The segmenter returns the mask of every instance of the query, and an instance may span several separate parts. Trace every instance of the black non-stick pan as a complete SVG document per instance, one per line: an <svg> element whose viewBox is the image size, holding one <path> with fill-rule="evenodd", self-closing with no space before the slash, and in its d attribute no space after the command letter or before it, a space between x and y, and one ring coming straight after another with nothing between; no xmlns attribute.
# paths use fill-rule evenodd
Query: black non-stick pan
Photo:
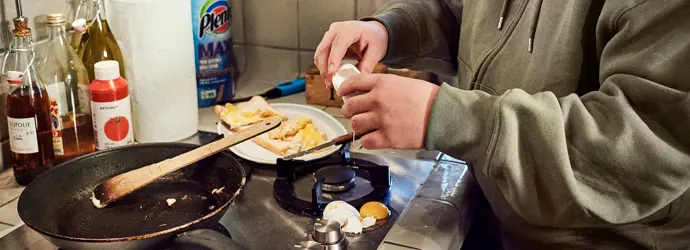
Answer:
<svg viewBox="0 0 690 250"><path fill-rule="evenodd" d="M198 147L194 145L174 143L159 143L130 146L94 153L63 164L47 172L36 179L26 188L20 197L18 207L20 217L29 226L43 235L56 246L65 249L154 249L165 248L181 233L190 230L214 227L245 184L247 172L237 160L227 152L220 153L170 174L101 209L95 208L90 201L91 193L94 187L110 177L184 153ZM169 207L166 200L172 198L177 200ZM225 188L218 194L212 194L213 189Z"/></svg>

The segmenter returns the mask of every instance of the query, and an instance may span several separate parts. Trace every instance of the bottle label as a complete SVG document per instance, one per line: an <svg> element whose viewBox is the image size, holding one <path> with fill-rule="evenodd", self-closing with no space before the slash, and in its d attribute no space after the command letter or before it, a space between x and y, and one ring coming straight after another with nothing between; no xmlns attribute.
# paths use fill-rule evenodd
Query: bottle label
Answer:
<svg viewBox="0 0 690 250"><path fill-rule="evenodd" d="M36 123L35 118L14 118L8 117L8 130L10 138L10 150L15 153L20 154L31 154L39 152Z"/></svg>
<svg viewBox="0 0 690 250"><path fill-rule="evenodd" d="M56 155L64 155L64 150L63 137L62 133L63 127L62 119L60 115L60 106L57 100L50 98L50 113L52 132L52 137L54 153Z"/></svg>
<svg viewBox="0 0 690 250"><path fill-rule="evenodd" d="M232 99L234 92L232 73L233 65L233 48L231 26L231 1L227 0L194 0L192 3L192 19L194 35L195 50L195 60L198 103L200 107L206 107L215 105L217 101L223 101Z"/></svg>
<svg viewBox="0 0 690 250"><path fill-rule="evenodd" d="M111 102L97 102L91 101L91 107L94 124L94 130L97 149L102 150L120 146L128 145L133 143L133 128L131 116L131 108L129 95L123 99Z"/></svg>
<svg viewBox="0 0 690 250"><path fill-rule="evenodd" d="M54 82L56 83L46 84L46 88L49 97L53 100L57 101L58 109L58 113L65 114L69 112L67 104L67 90L65 82Z"/></svg>

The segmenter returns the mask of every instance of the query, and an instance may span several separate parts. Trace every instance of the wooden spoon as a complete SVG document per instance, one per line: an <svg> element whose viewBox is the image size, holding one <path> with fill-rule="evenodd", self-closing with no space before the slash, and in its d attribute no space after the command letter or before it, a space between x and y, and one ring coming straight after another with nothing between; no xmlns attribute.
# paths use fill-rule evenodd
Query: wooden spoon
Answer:
<svg viewBox="0 0 690 250"><path fill-rule="evenodd" d="M116 200L121 198L143 187L161 177L213 155L232 146L245 141L275 128L279 126L282 122L280 118L275 118L258 123L215 142L200 147L188 152L175 157L121 174L105 181L95 187L91 198L95 207L102 208Z"/></svg>

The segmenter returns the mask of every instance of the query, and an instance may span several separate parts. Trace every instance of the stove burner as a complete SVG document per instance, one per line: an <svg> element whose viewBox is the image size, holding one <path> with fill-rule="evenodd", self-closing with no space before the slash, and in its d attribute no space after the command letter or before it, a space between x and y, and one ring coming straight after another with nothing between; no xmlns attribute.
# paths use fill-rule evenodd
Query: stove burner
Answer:
<svg viewBox="0 0 690 250"><path fill-rule="evenodd" d="M285 160L278 158L277 163L277 176L273 186L274 197L281 207L291 212L307 216L320 217L329 201L336 199L345 201L355 207L360 207L365 203L371 201L383 201L388 196L391 185L391 176L388 166L383 166L364 160L350 158L349 144L345 144L338 155L332 155L324 159L312 162L306 162L302 160ZM298 180L304 180L303 177L314 178L314 182L311 188L311 199L302 199L297 196L295 185ZM363 181L356 185L357 180ZM359 195L352 196L353 192ZM371 187L365 186L367 182Z"/></svg>
<svg viewBox="0 0 690 250"><path fill-rule="evenodd" d="M326 192L342 192L347 191L355 187L355 179L356 173L352 168L344 166L328 166L318 170L313 174L315 182L319 182L320 179L322 183L322 190Z"/></svg>

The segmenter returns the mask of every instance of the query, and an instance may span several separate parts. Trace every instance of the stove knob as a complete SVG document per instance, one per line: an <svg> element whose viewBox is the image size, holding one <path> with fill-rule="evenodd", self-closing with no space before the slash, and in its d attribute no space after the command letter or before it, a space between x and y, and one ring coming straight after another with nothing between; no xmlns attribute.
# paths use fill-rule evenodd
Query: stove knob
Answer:
<svg viewBox="0 0 690 250"><path fill-rule="evenodd" d="M331 220L323 220L314 224L314 232L313 237L316 242L327 245L335 244L339 242L343 237L341 232L340 225L337 221Z"/></svg>

